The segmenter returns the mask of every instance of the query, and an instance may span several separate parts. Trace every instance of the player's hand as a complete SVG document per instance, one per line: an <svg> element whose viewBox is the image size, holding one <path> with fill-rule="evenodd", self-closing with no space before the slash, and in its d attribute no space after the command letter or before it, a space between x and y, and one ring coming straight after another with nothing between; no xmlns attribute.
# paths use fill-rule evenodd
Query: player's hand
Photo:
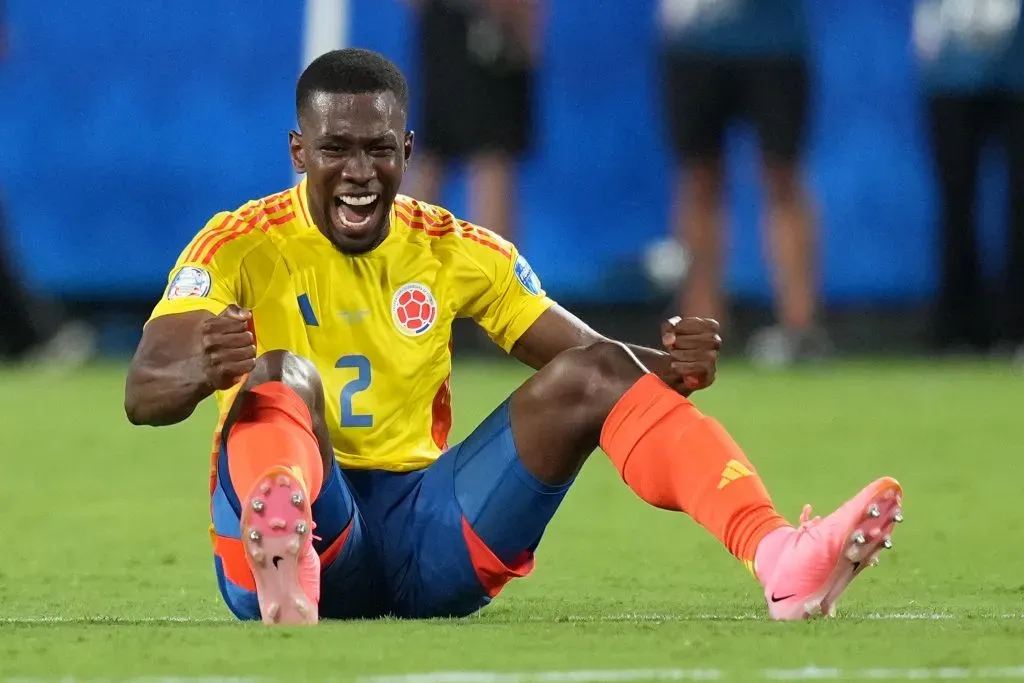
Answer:
<svg viewBox="0 0 1024 683"><path fill-rule="evenodd" d="M255 338L250 328L251 311L232 304L227 307L221 314L203 321L200 329L203 366L203 370L208 384L218 390L228 389L255 368L256 354Z"/></svg>
<svg viewBox="0 0 1024 683"><path fill-rule="evenodd" d="M719 323L715 319L694 317L686 318L674 317L662 323L662 344L671 357L671 373L674 387L682 393L686 394L709 387L714 381L721 342Z"/></svg>

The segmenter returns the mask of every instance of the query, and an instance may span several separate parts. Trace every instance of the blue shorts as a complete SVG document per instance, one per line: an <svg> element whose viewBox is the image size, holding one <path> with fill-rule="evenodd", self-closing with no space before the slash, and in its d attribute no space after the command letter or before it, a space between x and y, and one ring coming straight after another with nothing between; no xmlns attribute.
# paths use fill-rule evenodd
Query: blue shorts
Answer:
<svg viewBox="0 0 1024 683"><path fill-rule="evenodd" d="M570 484L554 487L540 482L521 464L513 441L507 399L463 442L451 448L424 470L406 473L341 469L336 462L312 508L322 569L320 613L322 618L369 618L386 616L424 618L468 615L487 605L509 580L532 571L534 550ZM220 590L230 610L240 619L260 619L259 608L248 571L241 556L230 548L240 549L240 501L229 480L226 446L222 446L211 507L216 542L215 565Z"/></svg>

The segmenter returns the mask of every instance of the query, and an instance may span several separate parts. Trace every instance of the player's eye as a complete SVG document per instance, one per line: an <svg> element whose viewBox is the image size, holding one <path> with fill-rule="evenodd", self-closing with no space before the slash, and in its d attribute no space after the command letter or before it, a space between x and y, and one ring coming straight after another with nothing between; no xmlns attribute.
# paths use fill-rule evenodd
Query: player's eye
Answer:
<svg viewBox="0 0 1024 683"><path fill-rule="evenodd" d="M371 153L375 156L388 156L394 153L395 151L394 147L390 146L378 146L371 149Z"/></svg>
<svg viewBox="0 0 1024 683"><path fill-rule="evenodd" d="M326 154L339 154L343 152L343 148L337 145L328 145L321 147L321 151Z"/></svg>

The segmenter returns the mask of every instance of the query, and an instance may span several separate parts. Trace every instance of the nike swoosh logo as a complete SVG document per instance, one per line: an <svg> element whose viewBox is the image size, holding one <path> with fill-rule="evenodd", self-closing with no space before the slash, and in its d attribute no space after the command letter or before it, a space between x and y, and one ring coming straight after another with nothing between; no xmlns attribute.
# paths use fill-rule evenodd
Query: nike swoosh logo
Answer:
<svg viewBox="0 0 1024 683"><path fill-rule="evenodd" d="M277 568L279 563L283 558L284 557L278 556L274 556L272 559L273 564L275 568Z"/></svg>
<svg viewBox="0 0 1024 683"><path fill-rule="evenodd" d="M780 597L778 597L773 593L770 598L772 603L776 603L782 601L795 597L796 594L791 594Z"/></svg>

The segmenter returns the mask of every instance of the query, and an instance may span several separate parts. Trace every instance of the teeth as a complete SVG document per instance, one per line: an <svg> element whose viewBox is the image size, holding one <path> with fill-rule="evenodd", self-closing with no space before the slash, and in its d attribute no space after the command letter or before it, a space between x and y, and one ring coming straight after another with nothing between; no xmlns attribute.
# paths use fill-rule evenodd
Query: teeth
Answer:
<svg viewBox="0 0 1024 683"><path fill-rule="evenodd" d="M350 206L368 206L377 200L378 195L374 194L375 195L356 196L348 195L343 195L339 198L341 202Z"/></svg>

